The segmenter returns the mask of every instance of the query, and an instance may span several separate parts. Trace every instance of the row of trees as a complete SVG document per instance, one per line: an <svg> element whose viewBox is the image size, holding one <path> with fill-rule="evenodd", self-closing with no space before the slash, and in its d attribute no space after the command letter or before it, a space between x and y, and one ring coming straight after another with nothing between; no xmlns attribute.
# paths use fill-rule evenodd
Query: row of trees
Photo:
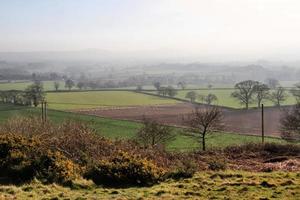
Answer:
<svg viewBox="0 0 300 200"><path fill-rule="evenodd" d="M238 83L234 86L235 90L231 95L231 96L235 98L243 105L245 105L246 110L247 109L249 108L249 104L256 102L258 107L260 107L261 103L265 100L270 100L275 104L273 105L279 106L285 101L288 96L287 92L286 91L283 87L277 85L274 87L272 92L271 93L271 88L266 84L251 80L247 80Z"/></svg>
<svg viewBox="0 0 300 200"><path fill-rule="evenodd" d="M45 94L43 88L43 84L40 82L36 81L36 82L26 88L25 91L19 91L15 90L7 91L1 91L0 94L0 98L2 103L9 103L17 105L33 105L36 107L39 105L42 100L44 100L45 96Z"/></svg>
<svg viewBox="0 0 300 200"><path fill-rule="evenodd" d="M197 92L193 91L189 91L188 93L187 91L185 98L191 99L190 100L192 103L196 101L197 100L198 100L203 103L210 105L217 101L218 99L216 95L211 93L210 93L206 95L198 94Z"/></svg>

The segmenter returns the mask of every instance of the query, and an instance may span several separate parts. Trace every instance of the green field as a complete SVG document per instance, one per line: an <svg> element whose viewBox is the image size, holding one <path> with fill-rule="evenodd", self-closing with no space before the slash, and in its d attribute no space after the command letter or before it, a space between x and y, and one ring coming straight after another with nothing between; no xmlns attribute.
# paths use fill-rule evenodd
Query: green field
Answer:
<svg viewBox="0 0 300 200"><path fill-rule="evenodd" d="M33 83L34 82L27 81L29 82L18 82L4 83L0 83L0 91L3 90L25 90L26 88L27 87ZM51 90L55 90L54 85L54 81L43 81L44 90L47 91ZM60 88L58 89L65 89L64 86L65 85L63 81L60 81Z"/></svg>
<svg viewBox="0 0 300 200"><path fill-rule="evenodd" d="M49 104L49 108L54 109L60 110L79 109L95 108L100 107L104 107L111 106L109 107L120 106L139 106L148 105L171 104L175 104L180 102L172 99L170 99L157 97L128 91L91 91L87 92L71 92L47 93L46 98Z"/></svg>
<svg viewBox="0 0 300 200"><path fill-rule="evenodd" d="M90 126L96 129L98 133L106 137L113 139L129 139L134 138L138 130L141 126L140 123L123 120L117 120L111 119L92 116L82 115L73 113L51 110L49 110L48 115L51 120L57 123L61 123L63 121L67 119L82 121L90 124ZM209 136L207 140L207 148L222 148L231 145L248 143L249 142L260 142L261 138L257 136L249 136L230 133L216 133L216 134ZM166 147L170 150L178 150L182 151L193 150L199 148L200 138L188 136L182 133L182 129L174 129L176 136L175 140L171 141ZM4 123L8 118L11 118L17 115L26 116L36 116L40 115L40 109L29 108L18 106L12 106L0 104L0 123ZM283 140L276 138L266 137L266 142L284 142Z"/></svg>
<svg viewBox="0 0 300 200"><path fill-rule="evenodd" d="M68 187L64 187L54 184L43 185L42 183L36 181L31 183L18 186L8 185L0 185L0 199L34 199L32 200L43 199L109 199L163 199L167 200L176 199L233 199L238 200L261 199L280 199L291 200L300 199L300 184L299 173L295 172L273 172L263 173L239 171L232 171L218 172L206 171L195 174L193 178L178 180L168 180L157 185L150 187L111 188L107 188L99 186L95 186L91 181L79 180L75 182L77 189L73 189Z"/></svg>
<svg viewBox="0 0 300 200"><path fill-rule="evenodd" d="M235 90L233 89L203 89L199 90L194 90L197 94L206 95L210 93L217 95L218 101L214 103L217 105L224 106L234 108L243 108L244 106L240 104L238 100L232 97L231 98L231 93ZM292 105L296 103L296 101L294 97L289 93L287 94L289 95L287 99L282 105ZM191 91L193 90L179 90L177 96L175 97L187 100L190 100L185 98L187 92ZM263 102L265 106L272 106L274 105L270 100L266 100ZM257 105L256 103L252 103L251 105L250 103L250 107L257 107ZM197 102L202 103L201 101L197 100ZM150 92L155 94L158 92Z"/></svg>

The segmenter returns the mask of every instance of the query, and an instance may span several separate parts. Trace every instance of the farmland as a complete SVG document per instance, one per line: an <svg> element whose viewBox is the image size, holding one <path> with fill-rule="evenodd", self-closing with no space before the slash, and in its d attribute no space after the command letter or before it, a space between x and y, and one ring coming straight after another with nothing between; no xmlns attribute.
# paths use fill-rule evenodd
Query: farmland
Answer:
<svg viewBox="0 0 300 200"><path fill-rule="evenodd" d="M0 186L1 193L0 198L15 199L38 199L42 196L46 199L130 199L218 199L226 199L230 194L230 199L292 199L300 199L300 184L299 173L278 172L266 173L256 173L237 171L228 171L226 172L201 172L196 174L193 178L177 181L171 180L152 187L136 187L121 189L97 187L88 181L77 181L78 188L89 188L86 190L72 189L60 186L54 184L46 185L36 182L18 187L14 186Z"/></svg>
<svg viewBox="0 0 300 200"><path fill-rule="evenodd" d="M27 86L31 85L34 82L29 81L23 82L19 81L21 82L0 83L0 91L3 90L25 90ZM54 90L54 81L43 81L43 86L45 91ZM63 81L59 81L60 85L60 89L65 89L64 87L64 83Z"/></svg>
<svg viewBox="0 0 300 200"><path fill-rule="evenodd" d="M80 121L87 123L92 127L96 129L99 134L106 137L114 139L130 139L134 138L138 130L142 125L139 123L130 121L113 119L79 114L59 111L53 110L49 110L48 113L49 119L56 123L60 123L65 120L69 120ZM257 136L243 135L236 134L230 133L226 133L220 132L208 137L207 142L208 148L213 148L215 147L220 148L236 144L243 144L251 142L260 142L261 138ZM176 136L175 140L171 141L167 144L167 148L171 150L177 150L182 151L191 150L199 148L199 143L200 139L196 136L193 137L182 134L182 130L176 127L175 132ZM0 104L0 123L4 123L8 119L14 117L18 115L23 116L40 116L40 109L30 108L25 108L21 106L16 106L6 105ZM283 143L284 141L280 139L271 137L266 137L266 142L278 142Z"/></svg>
<svg viewBox="0 0 300 200"><path fill-rule="evenodd" d="M78 109L84 109L102 107L137 106L154 105L175 104L181 102L171 99L162 98L128 91L90 91L88 92L67 92L51 93L47 93L46 98L51 109L63 110Z"/></svg>

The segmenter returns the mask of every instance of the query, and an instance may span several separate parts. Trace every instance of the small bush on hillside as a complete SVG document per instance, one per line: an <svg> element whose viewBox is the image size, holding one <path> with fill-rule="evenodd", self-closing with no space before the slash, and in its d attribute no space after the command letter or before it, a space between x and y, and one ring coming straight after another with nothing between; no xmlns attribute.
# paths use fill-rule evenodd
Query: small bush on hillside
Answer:
<svg viewBox="0 0 300 200"><path fill-rule="evenodd" d="M96 164L87 172L86 177L93 180L95 184L99 185L116 186L122 186L120 187L129 186L147 186L152 185L160 181L164 174L164 170L158 167L150 161L145 159L141 159L136 156L130 155L125 152L120 152L116 155L112 155L112 158L109 160L102 160Z"/></svg>
<svg viewBox="0 0 300 200"><path fill-rule="evenodd" d="M183 178L191 178L195 174L198 169L197 165L193 160L187 159L186 160L180 161L178 161L175 167L168 173L167 178L171 178L177 180Z"/></svg>
<svg viewBox="0 0 300 200"><path fill-rule="evenodd" d="M208 169L215 171L224 170L226 170L227 166L226 162L223 160L212 160L208 162Z"/></svg>
<svg viewBox="0 0 300 200"><path fill-rule="evenodd" d="M78 176L79 171L79 167L60 153L58 152L53 152L49 151L38 159L36 163L36 167L38 171L37 178L43 182L46 183L57 183L66 185L70 185Z"/></svg>
<svg viewBox="0 0 300 200"><path fill-rule="evenodd" d="M29 181L34 178L35 174L34 163L32 162L36 159L38 152L39 141L35 139L27 139L21 136L8 134L6 135L1 135L0 138L0 176L6 178L10 179L11 181L16 183Z"/></svg>

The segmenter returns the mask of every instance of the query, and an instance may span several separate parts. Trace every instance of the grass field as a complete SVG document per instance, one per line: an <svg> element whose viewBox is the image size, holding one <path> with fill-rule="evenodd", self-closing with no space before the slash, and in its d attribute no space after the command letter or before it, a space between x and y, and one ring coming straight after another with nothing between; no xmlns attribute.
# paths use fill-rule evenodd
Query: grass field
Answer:
<svg viewBox="0 0 300 200"><path fill-rule="evenodd" d="M29 82L18 82L4 83L0 83L0 90L25 90L27 86L31 85L34 82L27 81ZM47 91L51 90L55 90L54 85L54 81L43 81L44 90ZM64 86L65 85L63 81L60 81L60 89L65 89Z"/></svg>
<svg viewBox="0 0 300 200"><path fill-rule="evenodd" d="M300 184L299 173L285 172L255 173L240 171L212 172L204 172L198 173L192 178L175 181L171 180L149 187L113 188L108 188L98 187L94 185L89 181L81 180L76 183L78 189L73 189L53 184L48 185L44 185L39 182L35 182L19 186L10 186L0 185L0 199L31 199L35 200L43 198L44 199L75 199L79 200L88 199L163 199L167 200L174 199L236 199L240 200L247 199L280 199L291 200L300 199Z"/></svg>
<svg viewBox="0 0 300 200"><path fill-rule="evenodd" d="M204 90L193 90L199 94L204 95L206 95L210 93L214 94L217 96L218 100L215 104L222 106L230 107L235 108L243 108L243 105L240 104L238 100L232 97L231 98L231 93L235 90L233 89L210 89L212 90L206 89L202 89ZM291 105L296 103L296 101L294 97L289 93L287 94L289 95L287 99L283 104L284 105ZM187 92L192 91L190 90L180 90L177 95L176 97L187 100L189 100L185 98ZM267 100L266 100L263 102L265 106L273 106L273 104L271 101ZM252 107L257 107L257 103L253 103L249 106ZM196 101L201 103L203 103L198 100ZM157 92L153 92L151 93L155 93Z"/></svg>
<svg viewBox="0 0 300 200"><path fill-rule="evenodd" d="M141 126L140 123L122 120L117 120L105 118L83 115L78 114L59 111L49 110L48 115L49 119L54 122L59 123L67 119L89 123L91 127L95 128L100 134L106 137L113 139L129 139L134 138L138 130ZM257 136L252 136L235 134L231 133L217 133L208 137L207 142L207 148L222 148L230 145L241 144L251 142L260 142L261 138ZM167 144L167 148L170 150L183 151L193 150L199 148L200 138L188 136L182 133L182 129L173 129L176 135L175 139ZM29 108L18 106L13 106L0 104L0 123L4 123L8 118L11 118L17 115L26 116L40 116L40 109ZM266 142L285 142L282 140L277 138L265 137Z"/></svg>
<svg viewBox="0 0 300 200"><path fill-rule="evenodd" d="M51 93L47 93L46 98L49 104L49 108L60 110L79 109L95 108L99 107L116 106L138 106L149 105L168 104L172 104L179 103L179 101L147 95L137 93L128 91L90 91L88 92L67 92Z"/></svg>

